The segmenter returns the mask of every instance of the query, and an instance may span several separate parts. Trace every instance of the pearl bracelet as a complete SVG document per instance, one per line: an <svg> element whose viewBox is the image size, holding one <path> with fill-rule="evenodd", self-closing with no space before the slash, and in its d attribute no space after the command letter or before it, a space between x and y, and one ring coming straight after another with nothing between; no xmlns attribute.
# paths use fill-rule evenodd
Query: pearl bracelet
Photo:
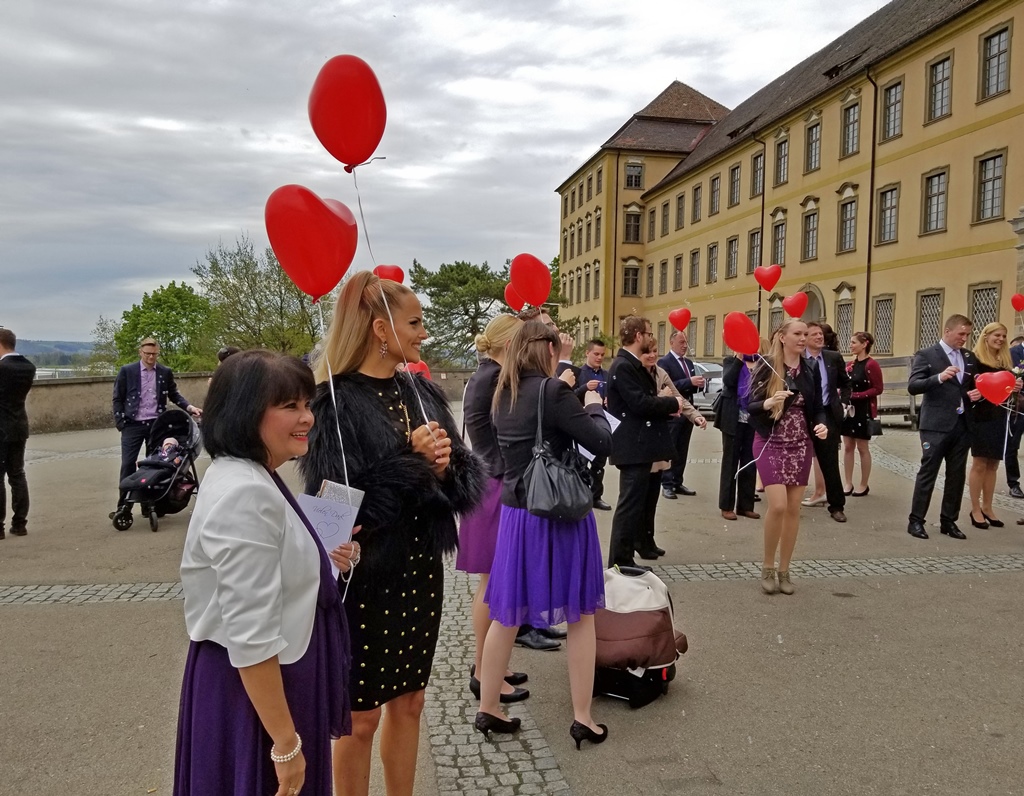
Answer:
<svg viewBox="0 0 1024 796"><path fill-rule="evenodd" d="M302 740L300 735L296 732L297 743L294 749L290 752L286 754L278 754L275 752L276 744L272 746L270 757L273 763L286 763L298 756L302 748Z"/></svg>

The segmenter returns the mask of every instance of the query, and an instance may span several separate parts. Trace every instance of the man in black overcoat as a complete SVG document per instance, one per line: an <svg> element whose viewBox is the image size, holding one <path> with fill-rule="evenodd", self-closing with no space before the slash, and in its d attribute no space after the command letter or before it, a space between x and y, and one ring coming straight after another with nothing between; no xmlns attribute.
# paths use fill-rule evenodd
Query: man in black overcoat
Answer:
<svg viewBox="0 0 1024 796"><path fill-rule="evenodd" d="M27 532L27 518L29 507L29 491L24 466L26 444L29 434L29 424L25 408L26 398L32 386L36 369L34 364L16 352L16 336L10 329L0 328L0 539L5 538L6 498L5 476L11 488L11 504L12 512L10 531L13 536L25 536Z"/></svg>

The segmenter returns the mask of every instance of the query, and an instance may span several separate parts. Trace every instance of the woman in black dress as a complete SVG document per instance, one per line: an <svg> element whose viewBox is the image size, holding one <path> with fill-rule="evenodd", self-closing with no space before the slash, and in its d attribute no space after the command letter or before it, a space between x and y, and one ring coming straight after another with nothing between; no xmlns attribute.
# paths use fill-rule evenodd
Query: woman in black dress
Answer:
<svg viewBox="0 0 1024 796"><path fill-rule="evenodd" d="M481 461L464 446L442 391L423 376L395 372L399 363L419 361L419 346L426 337L419 300L407 287L362 271L350 277L341 292L314 372L320 384L312 408L317 421L309 438L309 453L300 463L307 493L316 493L324 479L344 483L347 474L351 486L364 491L358 516L361 563L353 570L345 603L352 644L352 665L349 686L352 705L352 735L336 742L334 750L335 789L339 796L368 795L372 745L379 723L385 784L388 796L410 796L413 791L422 708L440 626L443 600L443 555L455 551L457 536L455 514L473 510L483 493L487 475ZM329 363L337 406L327 388Z"/></svg>
<svg viewBox="0 0 1024 796"><path fill-rule="evenodd" d="M881 366L869 355L875 339L869 332L855 332L850 341L850 350L854 357L846 366L851 379L851 400L853 415L844 418L842 430L844 458L845 493L858 498L869 493L869 480L872 463L869 441L871 437L870 421L877 419L877 397L882 394L884 387ZM855 454L859 454L861 473L859 490L853 488Z"/></svg>
<svg viewBox="0 0 1024 796"><path fill-rule="evenodd" d="M982 399L979 392L973 399L970 409L972 416L971 446L972 460L968 483L971 505L970 519L973 526L978 528L1003 527L1003 521L996 517L992 504L998 467L1004 456L1006 446L1008 409L1002 405L997 405ZM977 367L975 375L1013 369L1007 341L1007 329L1002 323L994 322L983 327L974 349L977 360ZM1021 389L1021 379L1016 380L1016 391Z"/></svg>

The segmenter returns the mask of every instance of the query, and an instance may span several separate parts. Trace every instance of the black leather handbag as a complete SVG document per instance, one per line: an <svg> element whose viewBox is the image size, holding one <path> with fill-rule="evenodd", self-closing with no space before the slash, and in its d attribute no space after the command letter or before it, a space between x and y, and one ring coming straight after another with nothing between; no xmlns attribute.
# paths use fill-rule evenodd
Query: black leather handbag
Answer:
<svg viewBox="0 0 1024 796"><path fill-rule="evenodd" d="M582 519L592 510L593 502L591 486L584 475L587 471L585 462L574 442L560 461L542 438L543 408L547 382L551 379L546 379L540 389L538 399L538 418L533 457L524 475L527 509L532 514L546 518L571 521Z"/></svg>

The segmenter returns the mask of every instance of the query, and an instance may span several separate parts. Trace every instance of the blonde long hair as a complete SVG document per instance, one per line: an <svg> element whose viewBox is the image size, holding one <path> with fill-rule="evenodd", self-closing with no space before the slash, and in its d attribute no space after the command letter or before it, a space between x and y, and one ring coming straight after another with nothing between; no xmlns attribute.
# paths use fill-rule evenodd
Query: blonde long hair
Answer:
<svg viewBox="0 0 1024 796"><path fill-rule="evenodd" d="M490 357L493 352L502 350L509 342L522 325L523 321L513 315L501 314L492 319L487 325L483 333L476 335L474 343L477 351L481 354Z"/></svg>
<svg viewBox="0 0 1024 796"><path fill-rule="evenodd" d="M1008 330L1006 326L999 322L991 322L983 328L974 347L973 352L980 362L989 367L1011 370L1013 365L1009 350ZM995 352L988 344L988 336L1000 329L1007 335L1007 341L999 351Z"/></svg>
<svg viewBox="0 0 1024 796"><path fill-rule="evenodd" d="M379 342L373 332L373 321L380 318L389 323L387 305L394 311L396 307L414 292L407 287L392 280L383 280L369 271L360 271L351 276L342 288L334 309L331 324L319 349L315 352L312 364L317 384L328 380L328 362L334 375L356 371Z"/></svg>
<svg viewBox="0 0 1024 796"><path fill-rule="evenodd" d="M512 338L506 350L506 359L498 380L492 405L492 412L496 411L500 404L502 393L507 389L510 394L510 410L516 405L522 374L527 371L538 371L548 376L552 376L551 345L557 353L560 347L560 340L558 334L540 321L526 321L518 330Z"/></svg>
<svg viewBox="0 0 1024 796"><path fill-rule="evenodd" d="M784 345L781 339L793 323L804 323L798 319L790 318L772 334L770 351L762 357L764 361L758 367L759 372L754 379L754 383L761 382L767 375L767 385L764 399L770 398L779 390L789 389L781 374L786 373L786 366L784 358ZM776 421L782 416L784 409L784 404L780 404L770 411L770 416Z"/></svg>

